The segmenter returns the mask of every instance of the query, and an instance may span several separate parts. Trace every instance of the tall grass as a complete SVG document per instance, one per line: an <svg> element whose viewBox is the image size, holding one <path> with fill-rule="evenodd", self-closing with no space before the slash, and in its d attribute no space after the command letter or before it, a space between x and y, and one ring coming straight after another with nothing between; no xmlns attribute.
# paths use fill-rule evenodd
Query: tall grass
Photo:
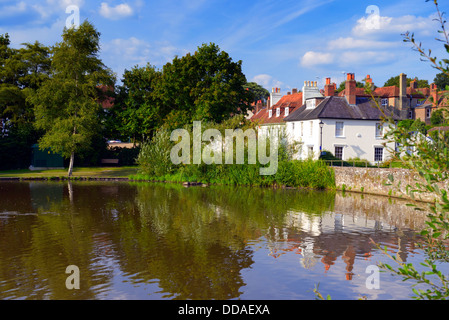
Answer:
<svg viewBox="0 0 449 320"><path fill-rule="evenodd" d="M192 164L188 165L173 165L170 160L170 151L174 144L170 141L168 131L160 130L150 142L143 145L137 161L139 166L139 173L129 177L133 180L183 182L193 182L209 184L243 186L269 186L323 189L335 189L335 178L333 169L327 166L324 161L305 160L301 161L292 160L292 154L296 151L292 147L281 143L278 152L278 170L273 176L260 176L260 170L263 166L258 161L254 164L249 164L247 160L244 164L213 164L207 165L203 163L199 165ZM235 128L243 122L233 119L231 123L217 125L211 124L206 125L203 129L212 127L219 128ZM241 129L246 131L247 127Z"/></svg>

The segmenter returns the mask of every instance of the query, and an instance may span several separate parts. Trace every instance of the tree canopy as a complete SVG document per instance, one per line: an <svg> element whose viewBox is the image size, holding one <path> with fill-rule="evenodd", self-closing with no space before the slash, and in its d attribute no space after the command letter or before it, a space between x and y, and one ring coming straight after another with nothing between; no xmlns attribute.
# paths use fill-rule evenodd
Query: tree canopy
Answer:
<svg viewBox="0 0 449 320"><path fill-rule="evenodd" d="M407 86L410 86L411 81L416 80L417 80L418 84L418 88L429 88L430 86L428 82L428 80L421 80L417 78L406 78ZM400 75L392 77L386 81L384 85L385 87L389 86L393 86L400 87Z"/></svg>
<svg viewBox="0 0 449 320"><path fill-rule="evenodd" d="M53 48L53 53L50 78L29 98L34 105L36 119L35 124L36 128L43 130L44 134L39 143L41 149L50 149L66 158L70 158L70 162L68 176L72 174L75 153L90 147L93 136L101 128L99 116L101 109L99 102L100 91L99 86L113 84L114 80L112 73L101 61L98 57L100 46L99 42L100 34L89 21L85 21L77 28L64 29L61 42L56 44Z"/></svg>

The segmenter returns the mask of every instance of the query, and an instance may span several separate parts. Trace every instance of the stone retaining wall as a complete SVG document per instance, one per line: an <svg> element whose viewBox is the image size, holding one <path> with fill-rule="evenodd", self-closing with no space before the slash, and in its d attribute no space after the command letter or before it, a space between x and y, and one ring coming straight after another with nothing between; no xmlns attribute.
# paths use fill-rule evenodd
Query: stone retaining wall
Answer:
<svg viewBox="0 0 449 320"><path fill-rule="evenodd" d="M407 185L415 186L417 181L421 181L418 175L407 169L394 168L390 169L378 168L337 167L334 167L335 173L336 186L338 190L343 190L353 192L357 192L387 196L409 199L410 197L407 195L406 190ZM415 199L428 202L436 199L432 194L424 193L415 193ZM394 177L393 183L389 180L390 174ZM442 187L447 188L449 184L445 183ZM389 186L385 184L392 184Z"/></svg>

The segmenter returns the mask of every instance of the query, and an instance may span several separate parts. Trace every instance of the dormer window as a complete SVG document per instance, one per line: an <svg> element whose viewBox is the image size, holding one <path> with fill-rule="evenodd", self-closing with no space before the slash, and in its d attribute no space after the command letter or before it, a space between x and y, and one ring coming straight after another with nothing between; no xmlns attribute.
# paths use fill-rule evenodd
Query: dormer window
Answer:
<svg viewBox="0 0 449 320"><path fill-rule="evenodd" d="M272 116L272 112L271 108L268 112L268 117L271 118Z"/></svg>
<svg viewBox="0 0 449 320"><path fill-rule="evenodd" d="M286 107L285 110L285 117L289 115L289 107Z"/></svg>
<svg viewBox="0 0 449 320"><path fill-rule="evenodd" d="M388 98L385 98L381 100L381 105L385 107L386 105L387 107L389 102Z"/></svg>
<svg viewBox="0 0 449 320"><path fill-rule="evenodd" d="M276 111L276 117L279 117L280 115L280 108L277 108Z"/></svg>
<svg viewBox="0 0 449 320"><path fill-rule="evenodd" d="M306 101L306 109L314 109L316 106L316 99L310 99Z"/></svg>

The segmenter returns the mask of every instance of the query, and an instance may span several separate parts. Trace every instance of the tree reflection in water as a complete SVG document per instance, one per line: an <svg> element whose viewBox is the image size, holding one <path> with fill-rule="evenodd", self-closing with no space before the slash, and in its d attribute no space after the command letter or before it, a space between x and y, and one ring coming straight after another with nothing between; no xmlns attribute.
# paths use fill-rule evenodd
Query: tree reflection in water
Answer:
<svg viewBox="0 0 449 320"><path fill-rule="evenodd" d="M322 275L328 272L341 260L344 264L344 281L353 279L354 265L360 259L371 259L376 250L370 242L370 238L399 252L400 259L406 261L409 255L415 253L413 228L418 228L424 222L424 214L418 215L399 201L357 195L345 196L337 193L280 189L213 187L207 188L184 188L179 185L83 182L72 183L26 182L0 182L0 299L108 299L112 298L211 299L233 299L241 297L250 289L245 276L260 265L270 269L271 261L287 255L298 256L302 270L322 270ZM65 267L74 264L81 269L81 289L72 291L65 289ZM265 270L270 277L282 279L274 270ZM265 258L256 257L257 251L266 252Z"/></svg>

